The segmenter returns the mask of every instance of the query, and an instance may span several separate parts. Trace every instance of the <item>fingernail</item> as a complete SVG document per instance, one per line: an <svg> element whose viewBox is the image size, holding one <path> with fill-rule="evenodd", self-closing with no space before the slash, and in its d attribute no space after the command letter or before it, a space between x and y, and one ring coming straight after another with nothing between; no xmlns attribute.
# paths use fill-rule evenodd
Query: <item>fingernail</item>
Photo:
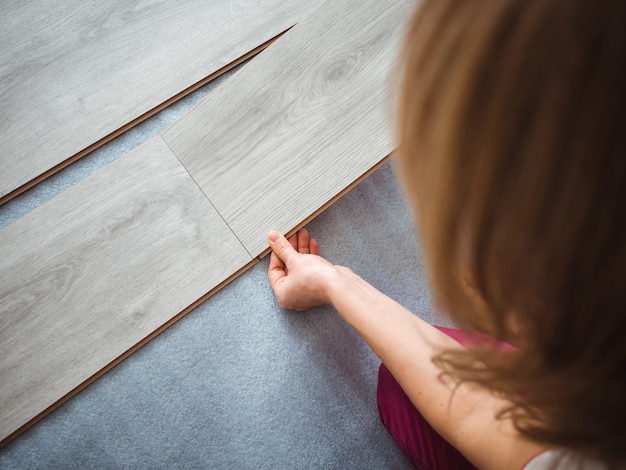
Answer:
<svg viewBox="0 0 626 470"><path fill-rule="evenodd" d="M280 233L276 231L273 231L269 233L268 237L270 241L270 242L275 243L280 239Z"/></svg>

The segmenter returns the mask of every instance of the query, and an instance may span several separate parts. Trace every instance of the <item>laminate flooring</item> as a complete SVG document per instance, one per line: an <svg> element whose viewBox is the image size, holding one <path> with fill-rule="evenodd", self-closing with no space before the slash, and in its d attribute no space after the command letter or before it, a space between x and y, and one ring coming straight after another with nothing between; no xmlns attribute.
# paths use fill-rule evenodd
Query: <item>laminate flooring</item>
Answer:
<svg viewBox="0 0 626 470"><path fill-rule="evenodd" d="M106 367L250 262L251 258L161 138L157 136L57 197L0 231L0 299L0 442Z"/></svg>
<svg viewBox="0 0 626 470"><path fill-rule="evenodd" d="M326 2L245 67L230 80L198 104L180 120L162 133L164 139L252 255L257 256L267 249L266 234L271 228L287 232L317 211L392 152L394 145L390 125L393 121L393 98L395 62L407 20L417 3L411 0L346 0Z"/></svg>
<svg viewBox="0 0 626 470"><path fill-rule="evenodd" d="M217 73L290 27L304 16L317 3L294 0L192 0L183 2L164 0L72 0L54 3L47 0L11 0L0 2L0 168L0 203L28 188L34 182L99 145L121 128L131 125L171 98L183 93L198 82Z"/></svg>
<svg viewBox="0 0 626 470"><path fill-rule="evenodd" d="M416 3L411 0L329 0L211 93L171 128L0 231L0 299L0 438L2 442L72 394L252 263L267 248L265 237L269 228L289 232L377 166L394 148L390 129L394 62L405 23Z"/></svg>

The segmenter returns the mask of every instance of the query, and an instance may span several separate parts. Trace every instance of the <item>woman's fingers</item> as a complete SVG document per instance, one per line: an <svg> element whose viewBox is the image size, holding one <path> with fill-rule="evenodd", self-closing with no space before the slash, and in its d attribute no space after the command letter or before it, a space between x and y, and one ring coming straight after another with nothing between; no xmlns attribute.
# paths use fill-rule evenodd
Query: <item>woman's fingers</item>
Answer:
<svg viewBox="0 0 626 470"><path fill-rule="evenodd" d="M268 238L271 247L273 251L273 255L270 259L270 270L275 269L279 269L287 273L289 263L289 259L293 257L294 252L301 254L312 254L320 256L318 241L310 237L307 229L300 229L287 240L282 235L277 232L270 232Z"/></svg>
<svg viewBox="0 0 626 470"><path fill-rule="evenodd" d="M306 254L310 253L309 239L309 235L307 229L300 229L297 233L297 249L299 253Z"/></svg>
<svg viewBox="0 0 626 470"><path fill-rule="evenodd" d="M318 243L316 239L312 238L310 240L310 253L314 255L320 256L320 252Z"/></svg>
<svg viewBox="0 0 626 470"><path fill-rule="evenodd" d="M268 234L268 238L272 252L269 265L268 274L270 284L281 307L289 309L302 310L329 302L326 281L328 275L332 275L333 265L319 256L319 246L316 240L310 237L307 230L301 229L288 239L275 230Z"/></svg>
<svg viewBox="0 0 626 470"><path fill-rule="evenodd" d="M296 248L299 253L304 254L309 254L320 255L319 246L317 240L313 238L311 238L307 230L303 228L303 229L298 230L294 236L297 236L297 245L293 248Z"/></svg>
<svg viewBox="0 0 626 470"><path fill-rule="evenodd" d="M268 278L271 286L274 291L281 278L282 279L287 275L284 262L272 251L270 258L268 273Z"/></svg>
<svg viewBox="0 0 626 470"><path fill-rule="evenodd" d="M298 250L298 235L299 234L295 233L290 237L288 239L289 242L295 250Z"/></svg>
<svg viewBox="0 0 626 470"><path fill-rule="evenodd" d="M268 241L273 252L284 264L282 269L286 269L289 267L290 263L296 261L298 254L294 246L297 242L295 235L289 238L289 242L281 233L273 231L268 234Z"/></svg>

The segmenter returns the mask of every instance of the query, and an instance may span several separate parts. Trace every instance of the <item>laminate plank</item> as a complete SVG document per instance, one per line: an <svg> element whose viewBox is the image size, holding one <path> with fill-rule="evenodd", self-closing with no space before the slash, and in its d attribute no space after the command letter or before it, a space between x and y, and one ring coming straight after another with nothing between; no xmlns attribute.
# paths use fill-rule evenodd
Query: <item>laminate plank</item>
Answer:
<svg viewBox="0 0 626 470"><path fill-rule="evenodd" d="M230 80L205 98L181 119L163 132L162 136L251 254L256 257L267 248L266 235L270 229L289 231L329 201L388 155L394 147L390 125L393 121L393 78L394 65L407 20L415 5L413 0L332 0L326 2L259 55Z"/></svg>
<svg viewBox="0 0 626 470"><path fill-rule="evenodd" d="M160 137L156 137L0 231L0 384L0 442L102 370L253 260Z"/></svg>
<svg viewBox="0 0 626 470"><path fill-rule="evenodd" d="M47 0L11 0L0 2L0 149L0 201L4 202L29 186L29 181L60 169L68 159L76 158L106 141L117 129L137 123L169 99L191 90L193 85L220 71L290 27L307 13L316 3L293 0L192 0L181 2L165 0L72 0L54 3Z"/></svg>

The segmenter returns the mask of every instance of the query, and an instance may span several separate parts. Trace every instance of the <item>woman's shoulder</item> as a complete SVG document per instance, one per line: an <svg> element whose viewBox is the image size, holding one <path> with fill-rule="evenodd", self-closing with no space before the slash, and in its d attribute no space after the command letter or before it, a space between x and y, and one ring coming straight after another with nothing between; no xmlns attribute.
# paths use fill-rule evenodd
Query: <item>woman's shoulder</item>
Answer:
<svg viewBox="0 0 626 470"><path fill-rule="evenodd" d="M601 463L594 460L582 458L567 451L556 449L549 449L535 456L524 466L522 470L567 470L571 469L590 470L609 470L606 466Z"/></svg>

